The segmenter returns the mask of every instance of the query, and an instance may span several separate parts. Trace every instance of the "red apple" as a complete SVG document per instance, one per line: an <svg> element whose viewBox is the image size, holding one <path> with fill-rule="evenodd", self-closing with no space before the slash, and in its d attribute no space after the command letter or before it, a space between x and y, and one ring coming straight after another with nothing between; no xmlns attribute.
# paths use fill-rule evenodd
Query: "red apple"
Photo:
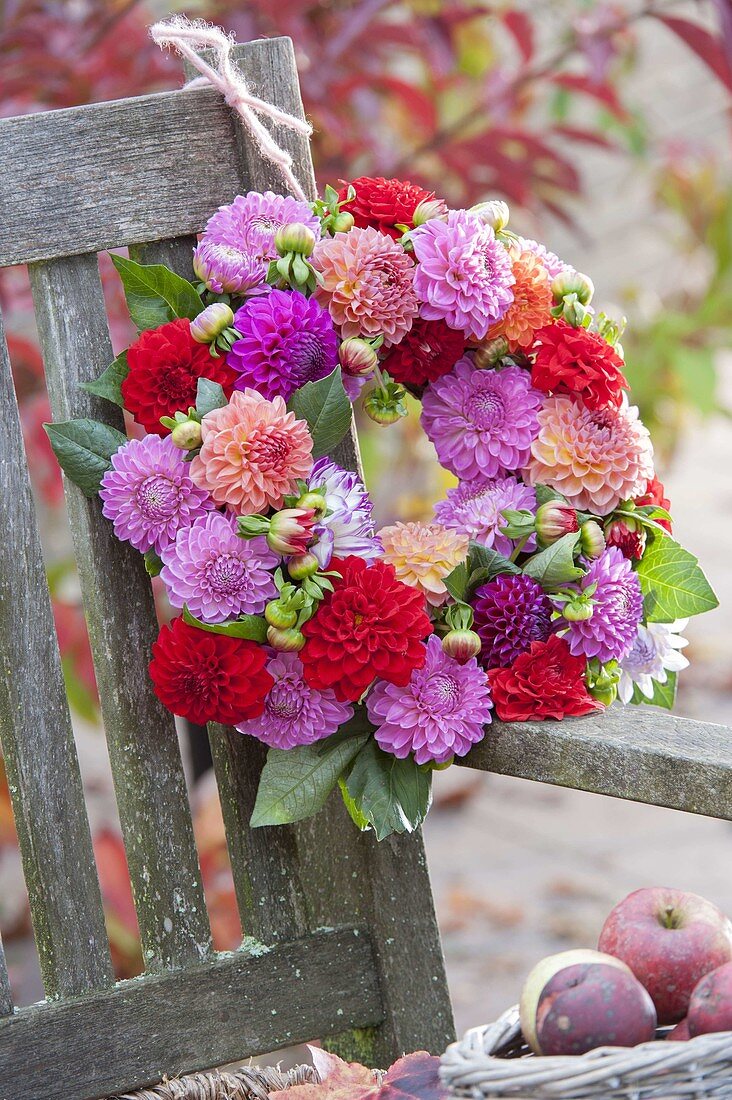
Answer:
<svg viewBox="0 0 732 1100"><path fill-rule="evenodd" d="M546 957L535 966L528 976L523 988L520 1003L520 1019L522 1031L526 1041L535 1053L540 1053L536 1031L537 1014L540 999L545 986L556 974L569 967L580 964L605 964L616 968L631 976L631 970L620 960L589 949L574 949Z"/></svg>
<svg viewBox="0 0 732 1100"><path fill-rule="evenodd" d="M611 1046L631 1047L654 1039L656 1029L656 1012L649 994L633 975L613 965L584 962L566 967L547 982L540 996L536 1021L536 1036L540 1053L547 1055L579 1055L598 1047Z"/></svg>
<svg viewBox="0 0 732 1100"><path fill-rule="evenodd" d="M732 963L727 963L704 976L693 990L689 1005L688 1020L689 1036L693 1036L715 1032L732 1031Z"/></svg>
<svg viewBox="0 0 732 1100"><path fill-rule="evenodd" d="M666 1037L666 1041L688 1041L690 1037L689 1030L688 1019L684 1018L670 1031Z"/></svg>
<svg viewBox="0 0 732 1100"><path fill-rule="evenodd" d="M658 887L638 890L629 895L614 908L606 920L598 942L599 949L624 961L649 992L656 1007L659 1024L676 1023L686 1015L692 991L701 978L710 971L732 960L732 924L716 906L698 895L669 888Z"/></svg>

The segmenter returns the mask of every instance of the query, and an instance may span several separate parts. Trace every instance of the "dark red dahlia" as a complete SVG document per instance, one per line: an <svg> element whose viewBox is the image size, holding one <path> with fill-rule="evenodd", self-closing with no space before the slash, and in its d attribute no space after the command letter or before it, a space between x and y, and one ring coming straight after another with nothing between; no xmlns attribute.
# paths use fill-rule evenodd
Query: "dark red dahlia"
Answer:
<svg viewBox="0 0 732 1100"><path fill-rule="evenodd" d="M610 406L619 407L622 402L622 389L629 387L623 372L624 363L615 350L602 337L583 328L575 328L562 319L538 330L535 335L535 361L532 371L532 384L543 392L580 396L587 407L594 410Z"/></svg>
<svg viewBox="0 0 732 1100"><path fill-rule="evenodd" d="M198 725L215 722L227 725L258 717L263 713L265 699L275 680L266 669L267 651L252 641L215 634L187 625L180 616L169 626L163 627L153 648L153 658L149 667L156 695L168 709Z"/></svg>
<svg viewBox="0 0 732 1100"><path fill-rule="evenodd" d="M411 182L379 177L375 178L363 176L343 185L338 195L338 201L343 204L341 209L352 214L358 228L372 227L396 239L402 235L401 231L395 228L398 223L413 228L413 218L416 207L422 202L435 200L434 194ZM352 202L344 203L349 186L354 186L356 194Z"/></svg>
<svg viewBox="0 0 732 1100"><path fill-rule="evenodd" d="M671 503L669 499L665 497L665 488L661 481L655 476L648 482L645 493L641 496L634 499L634 503L639 506L655 505L661 507L667 511L670 511ZM672 525L670 521L661 518L655 521L671 534L672 532Z"/></svg>
<svg viewBox="0 0 732 1100"><path fill-rule="evenodd" d="M393 566L379 561L368 564L364 559L350 556L340 561L333 559L329 568L337 571L341 578L333 578L334 591L326 594L314 617L301 628L308 642L300 652L306 683L320 691L331 687L340 701L356 701L377 676L401 687L407 684L414 669L424 665L426 651L421 641L432 631L430 621L426 613L424 597L415 589L397 580Z"/></svg>
<svg viewBox="0 0 732 1100"><path fill-rule="evenodd" d="M509 668L493 668L488 674L496 715L502 721L521 721L550 718L560 720L566 717L585 715L593 711L603 709L603 705L589 693L585 681L586 657L571 655L567 641L557 635L551 635L547 640L532 643L530 650L520 655Z"/></svg>
<svg viewBox="0 0 732 1100"><path fill-rule="evenodd" d="M477 589L473 602L475 630L481 638L482 648L478 659L485 668L508 667L520 654L529 650L533 642L547 639L551 628L552 605L538 582L526 574L502 574Z"/></svg>
<svg viewBox="0 0 732 1100"><path fill-rule="evenodd" d="M414 321L411 329L401 341L390 349L383 362L383 366L396 381L404 385L421 387L448 373L462 356L465 349L464 334L451 328L442 320L427 320L419 318Z"/></svg>
<svg viewBox="0 0 732 1100"><path fill-rule="evenodd" d="M195 341L190 333L190 320L176 319L155 329L143 332L127 351L129 373L121 385L124 406L145 429L149 433L166 436L170 430L160 425L160 418L195 406L198 378L204 377L222 385L227 397L231 395L233 384L237 376L221 357L215 358L210 355L209 346Z"/></svg>

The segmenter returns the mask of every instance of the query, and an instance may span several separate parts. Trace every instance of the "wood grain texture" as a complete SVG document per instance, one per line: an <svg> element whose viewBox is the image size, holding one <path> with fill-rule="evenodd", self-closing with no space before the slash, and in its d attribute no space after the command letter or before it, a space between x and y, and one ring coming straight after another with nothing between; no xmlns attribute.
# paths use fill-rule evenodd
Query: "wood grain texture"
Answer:
<svg viewBox="0 0 732 1100"><path fill-rule="evenodd" d="M569 719L562 722L507 723L495 722L488 728L485 739L458 763L468 767L672 808L732 821L732 741L728 728L634 707L625 709L619 706L595 717Z"/></svg>
<svg viewBox="0 0 732 1100"><path fill-rule="evenodd" d="M197 238L193 235L185 235L167 239L148 242L129 246L129 257L136 262L147 265L152 264L163 264L184 278L193 281L194 277L192 260Z"/></svg>
<svg viewBox="0 0 732 1100"><path fill-rule="evenodd" d="M14 1009L12 993L10 985L3 945L0 938L0 1017L12 1015Z"/></svg>
<svg viewBox="0 0 732 1100"><path fill-rule="evenodd" d="M2 321L0 316L0 522L4 534L0 541L0 736L21 851L45 991L50 996L78 994L105 987L112 982L111 963L81 781L61 666L24 448ZM0 959L0 1013L7 1011L9 994L4 960Z"/></svg>
<svg viewBox="0 0 732 1100"><path fill-rule="evenodd" d="M210 950L210 935L182 765L172 715L156 700L148 673L151 646L158 633L151 588L141 556L130 545L117 540L97 498L89 501L73 483L65 482L66 496L121 820L140 927L146 968L152 970L200 962ZM55 421L89 416L123 429L122 412L108 402L79 390L77 383L95 378L112 359L96 256L81 256L31 267L31 280L51 405Z"/></svg>
<svg viewBox="0 0 732 1100"><path fill-rule="evenodd" d="M25 1009L0 1024L0 1096L5 1100L93 1100L195 1070L217 1066L327 1035L340 1024L367 1026L379 1022L382 1012L368 937L363 930L350 928L320 932L305 940L279 946L257 957L245 951L219 956L200 967L123 983L105 994Z"/></svg>

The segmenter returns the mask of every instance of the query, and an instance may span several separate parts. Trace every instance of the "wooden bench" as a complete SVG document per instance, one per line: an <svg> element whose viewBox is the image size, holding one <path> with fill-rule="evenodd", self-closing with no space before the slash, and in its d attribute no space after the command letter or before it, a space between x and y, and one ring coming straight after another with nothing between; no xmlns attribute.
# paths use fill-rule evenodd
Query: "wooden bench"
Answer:
<svg viewBox="0 0 732 1100"><path fill-rule="evenodd" d="M379 1066L416 1047L440 1052L453 1037L453 1025L421 836L375 840L356 831L336 799L313 821L296 827L250 830L248 824L264 747L223 728L211 728L210 738L245 940L238 953L214 953L174 721L152 693L146 667L157 627L149 581L140 556L116 539L98 504L67 483L66 494L144 957L145 977L115 984L7 351L0 319L0 728L47 1002L15 1011L0 948L0 1100L92 1100L182 1073L226 1063L317 1037L335 1037L340 1052ZM121 412L78 388L98 375L112 357L96 254L125 245L140 262L165 262L187 276L195 234L218 205L247 190L283 189L270 166L253 155L245 134L213 89L199 88L0 121L0 266L28 263L54 420L91 416L122 428ZM468 766L732 819L732 743L725 728L622 710L607 717L557 724L494 724L487 739L463 762ZM254 91L293 113L303 114L291 42L279 39L238 47L237 56ZM303 186L315 195L309 147L287 131L277 139L293 153ZM348 440L336 458L356 469L356 440Z"/></svg>

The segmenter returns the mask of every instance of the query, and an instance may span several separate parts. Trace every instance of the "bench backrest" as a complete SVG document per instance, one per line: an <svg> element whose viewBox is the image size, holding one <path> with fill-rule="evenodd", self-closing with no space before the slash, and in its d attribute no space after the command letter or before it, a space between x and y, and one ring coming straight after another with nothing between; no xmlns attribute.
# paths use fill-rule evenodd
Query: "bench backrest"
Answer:
<svg viewBox="0 0 732 1100"><path fill-rule="evenodd" d="M381 1066L408 1049L442 1049L454 1034L421 837L392 838L377 845L371 835L359 835L336 800L304 826L251 830L248 823L265 748L222 727L209 730L245 942L234 956L213 953L182 763L172 718L152 693L146 666L157 628L150 583L140 556L116 539L98 504L67 482L66 497L143 950L145 977L114 985L99 888L7 350L0 319L0 727L47 1003L15 1012L0 948L0 1097L4 1100L88 1100L313 1038L338 1035L341 1051ZM274 169L253 153L246 135L213 88L197 88L0 121L0 267L28 262L53 419L92 417L122 429L121 411L78 387L99 375L112 358L96 253L123 245L140 262L164 262L189 276L194 236L217 206L248 190L283 189ZM303 115L291 41L283 38L240 46L236 54L252 90L290 112ZM275 136L292 153L302 185L315 195L308 142L288 131ZM337 458L355 469L355 440L350 439Z"/></svg>

